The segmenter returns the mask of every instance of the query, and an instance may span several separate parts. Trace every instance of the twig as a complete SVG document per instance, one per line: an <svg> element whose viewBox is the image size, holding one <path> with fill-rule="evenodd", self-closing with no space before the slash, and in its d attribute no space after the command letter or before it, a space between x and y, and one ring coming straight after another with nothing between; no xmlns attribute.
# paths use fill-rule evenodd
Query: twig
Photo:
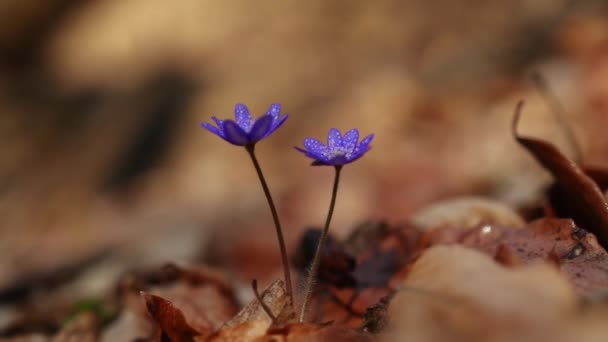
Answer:
<svg viewBox="0 0 608 342"><path fill-rule="evenodd" d="M259 302L263 309L271 319L273 324L275 323L277 319L269 308L266 303L264 303L263 299L260 295L258 291L257 284L257 280L253 279L251 284L254 294L256 298Z"/></svg>

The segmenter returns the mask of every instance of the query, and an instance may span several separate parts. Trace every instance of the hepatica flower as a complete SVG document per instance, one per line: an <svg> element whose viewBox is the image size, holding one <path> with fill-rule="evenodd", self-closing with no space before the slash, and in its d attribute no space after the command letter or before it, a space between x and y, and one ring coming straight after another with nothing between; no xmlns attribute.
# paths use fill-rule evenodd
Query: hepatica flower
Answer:
<svg viewBox="0 0 608 342"><path fill-rule="evenodd" d="M289 262L281 225L276 208L266 181L255 153L255 146L257 142L267 137L281 126L286 120L288 116L285 114L281 116L281 105L277 103L271 105L267 112L256 119L253 119L248 109L244 104L238 103L235 107L235 120L228 119L222 120L212 116L216 126L209 123L201 123L202 127L215 134L233 145L243 146L248 153L254 166L261 184L271 212L275 227L282 260L287 294L290 300L293 304L293 295ZM258 293L254 284L254 293Z"/></svg>
<svg viewBox="0 0 608 342"><path fill-rule="evenodd" d="M326 165L339 166L353 162L361 157L371 148L370 144L374 136L373 134L368 135L359 142L359 131L355 129L348 130L343 137L338 129L333 128L328 132L327 145L323 144L320 140L313 138L306 138L303 142L305 149L298 147L294 147L299 151L303 153L308 157L314 159L312 165Z"/></svg>
<svg viewBox="0 0 608 342"><path fill-rule="evenodd" d="M299 151L303 153L308 157L313 159L312 165L321 165L334 166L335 170L335 175L331 198L328 212L326 219L309 272L302 304L299 315L299 321L303 322L305 318L307 306L314 291L315 280L318 273L321 260L321 252L325 243L330 225L336 201L341 170L344 165L352 162L362 157L371 148L370 144L374 136L373 134L368 135L359 142L359 132L356 128L348 131L342 136L338 129L332 128L328 134L326 146L320 140L313 138L306 138L303 142L305 149L298 147L294 147Z"/></svg>
<svg viewBox="0 0 608 342"><path fill-rule="evenodd" d="M222 120L212 116L212 118L217 126L207 123L201 123L202 127L217 135L228 142L235 145L242 146L248 146L253 145L268 136L282 125L288 117L286 114L281 116L281 105L277 103L271 105L267 112L256 119L253 119L248 109L244 104L238 103L235 107L235 120L228 119Z"/></svg>

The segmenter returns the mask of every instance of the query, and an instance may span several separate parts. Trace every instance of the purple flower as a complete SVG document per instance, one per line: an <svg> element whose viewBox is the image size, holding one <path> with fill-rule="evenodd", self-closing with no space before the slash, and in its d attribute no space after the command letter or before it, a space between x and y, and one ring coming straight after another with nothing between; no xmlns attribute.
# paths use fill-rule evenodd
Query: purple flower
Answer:
<svg viewBox="0 0 608 342"><path fill-rule="evenodd" d="M367 136L358 143L359 133L357 129L348 130L343 137L338 129L333 128L328 132L327 145L324 145L320 140L313 138L306 138L303 142L305 149L294 147L299 151L303 153L308 157L314 159L312 165L328 165L339 166L353 162L361 157L371 148L370 144L374 136L373 133Z"/></svg>
<svg viewBox="0 0 608 342"><path fill-rule="evenodd" d="M202 127L217 135L228 142L235 145L242 146L251 146L269 135L281 126L288 117L286 114L281 116L281 105L278 103L272 104L265 114L256 119L252 118L248 109L244 104L237 103L235 107L235 120L228 119L222 120L212 117L217 127L208 123L201 123Z"/></svg>

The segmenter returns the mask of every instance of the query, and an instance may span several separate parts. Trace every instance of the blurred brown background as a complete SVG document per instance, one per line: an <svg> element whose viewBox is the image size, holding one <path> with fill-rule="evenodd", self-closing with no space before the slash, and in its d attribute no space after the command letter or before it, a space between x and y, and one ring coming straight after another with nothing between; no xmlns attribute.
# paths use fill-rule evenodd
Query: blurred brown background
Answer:
<svg viewBox="0 0 608 342"><path fill-rule="evenodd" d="M62 0L10 0L0 2L0 238L0 298L4 303L22 299L49 287L60 297L96 296L111 286L122 272L169 261L206 261L238 270L242 279L277 270L279 260L267 205L245 151L228 144L198 126L212 115L231 118L235 102L245 102L255 116L264 113L270 103L280 102L290 117L283 127L258 146L258 155L279 208L291 247L304 227L324 222L332 178L331 169L308 167L309 161L293 149L306 136L324 137L329 128L359 128L362 134L376 133L371 153L344 170L332 231L342 235L362 220L380 218L399 223L421 207L440 199L467 194L488 196L518 208L533 202L549 178L511 138L508 124L517 99L527 100L521 131L551 140L568 152L573 150L529 77L534 71L543 74L566 109L568 121L582 147L585 162L608 165L608 6L605 1L528 0L508 1L463 1L431 0L340 1ZM12 311L2 306L0 321ZM74 281L65 286L66 276Z"/></svg>

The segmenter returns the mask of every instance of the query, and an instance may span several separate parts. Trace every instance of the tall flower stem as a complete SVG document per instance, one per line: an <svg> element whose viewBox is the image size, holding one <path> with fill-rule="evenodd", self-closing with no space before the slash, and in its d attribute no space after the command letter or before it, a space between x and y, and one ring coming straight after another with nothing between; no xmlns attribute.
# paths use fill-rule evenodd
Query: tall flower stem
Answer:
<svg viewBox="0 0 608 342"><path fill-rule="evenodd" d="M254 165L265 195L269 205L275 226L282 260L287 294L293 306L293 294L289 262L281 225L279 219L271 194L260 166L255 154L254 144L245 146L247 151L249 154Z"/></svg>
<svg viewBox="0 0 608 342"><path fill-rule="evenodd" d="M317 247L312 263L312 265L308 277L305 290L305 295L299 315L299 322L303 322L305 317L306 309L309 302L314 291L315 282L319 269L321 260L321 256L327 235L329 228L335 205L337 195L338 187L342 165L335 165L335 175L331 198L329 209L325 224L320 238Z"/></svg>

